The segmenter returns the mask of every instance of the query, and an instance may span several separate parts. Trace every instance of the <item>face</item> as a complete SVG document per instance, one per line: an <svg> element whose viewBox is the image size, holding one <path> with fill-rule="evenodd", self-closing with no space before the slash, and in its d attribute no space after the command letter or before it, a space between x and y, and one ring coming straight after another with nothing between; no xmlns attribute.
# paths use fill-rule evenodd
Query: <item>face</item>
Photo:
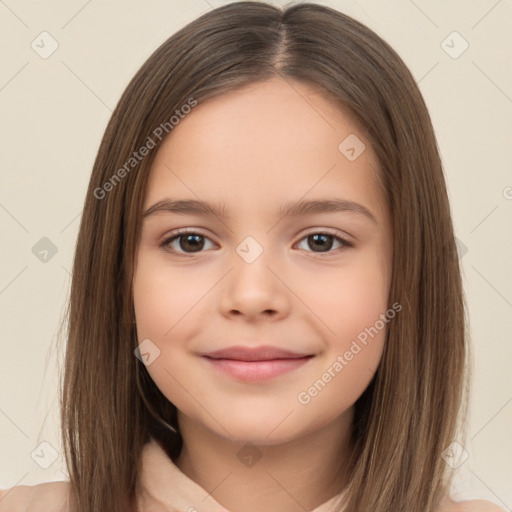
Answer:
<svg viewBox="0 0 512 512"><path fill-rule="evenodd" d="M150 353L146 368L161 392L177 406L180 425L185 420L226 438L262 444L281 443L318 430L351 414L354 403L369 384L381 359L387 325L396 312L388 302L392 253L390 216L377 180L378 163L372 149L349 116L337 108L317 90L302 83L274 79L200 103L171 133L159 148L150 172L145 198L143 227L137 251L134 279L134 301L138 339ZM191 208L191 202L171 205L171 201L201 201L217 209L214 213ZM299 201L316 201L310 209L284 211ZM337 201L338 208L325 208L325 201ZM241 350L212 354L235 346Z"/></svg>

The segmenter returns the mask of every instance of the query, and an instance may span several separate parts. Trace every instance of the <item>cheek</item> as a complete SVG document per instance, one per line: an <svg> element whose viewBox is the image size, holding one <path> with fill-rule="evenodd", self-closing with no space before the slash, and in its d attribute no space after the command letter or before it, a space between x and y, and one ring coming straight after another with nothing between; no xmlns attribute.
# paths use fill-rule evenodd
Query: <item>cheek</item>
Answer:
<svg viewBox="0 0 512 512"><path fill-rule="evenodd" d="M382 272L382 254L375 253L357 254L351 264L328 272L317 273L314 286L309 282L302 283L308 306L315 314L305 313L307 322L312 322L313 329L320 330L324 333L324 351L322 368L330 369L332 375L313 375L311 385L319 378L319 388L324 383L329 383L327 392L322 392L323 398L317 401L318 405L337 396L345 397L347 405L354 402L369 384L379 364L382 354L389 322L396 314L385 316L388 309L388 276Z"/></svg>
<svg viewBox="0 0 512 512"><path fill-rule="evenodd" d="M366 328L372 326L386 311L389 291L388 276L383 274L382 263L382 257L375 254L354 253L349 264L337 268L333 267L325 268L320 272L316 271L313 283L310 279L297 279L295 288L301 296L306 298L305 302L309 308L305 314L312 321L322 325L327 338L342 348L349 338L356 336Z"/></svg>
<svg viewBox="0 0 512 512"><path fill-rule="evenodd" d="M161 259L142 253L139 258L133 284L134 309L136 318L138 344L144 342L152 354L151 363L145 367L157 386L168 399L186 412L189 400L180 383L185 384L187 389L191 387L189 380L190 355L186 351L186 341L195 337L201 328L200 304L213 284L205 281L204 274L197 276L192 268L179 271L163 264Z"/></svg>
<svg viewBox="0 0 512 512"><path fill-rule="evenodd" d="M322 419L325 423L331 421L341 412L349 409L363 393L370 383L380 363L385 343L387 329L392 316L386 316L387 308L386 302L369 274L357 280L353 274L350 279L344 280L346 286L337 292L336 299L332 303L326 300L323 319L334 333L330 333L324 337L325 351L314 372L310 374L297 395L297 401L302 407L301 412L305 417Z"/></svg>
<svg viewBox="0 0 512 512"><path fill-rule="evenodd" d="M181 325L189 325L195 313L195 308L206 294L211 284L204 281L204 276L195 278L193 269L189 268L181 271L171 269L156 258L142 256L139 260L133 288L135 313L139 340L153 337L161 343L166 339L178 338L177 334Z"/></svg>

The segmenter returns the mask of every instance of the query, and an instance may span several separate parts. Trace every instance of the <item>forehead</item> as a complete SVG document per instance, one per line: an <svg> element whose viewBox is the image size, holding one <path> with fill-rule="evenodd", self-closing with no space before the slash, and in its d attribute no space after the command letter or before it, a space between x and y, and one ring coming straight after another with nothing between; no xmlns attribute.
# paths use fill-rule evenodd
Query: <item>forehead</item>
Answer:
<svg viewBox="0 0 512 512"><path fill-rule="evenodd" d="M315 87L295 81L286 81L279 78L257 83L201 102L176 126L159 147L151 169L145 200L145 208L169 195L206 200L214 198L222 199L226 204L235 203L242 209L284 202L306 196L339 195L352 200L376 205L382 199L376 178L378 164L370 144L363 136L351 116ZM346 157L347 144L357 151L355 159Z"/></svg>

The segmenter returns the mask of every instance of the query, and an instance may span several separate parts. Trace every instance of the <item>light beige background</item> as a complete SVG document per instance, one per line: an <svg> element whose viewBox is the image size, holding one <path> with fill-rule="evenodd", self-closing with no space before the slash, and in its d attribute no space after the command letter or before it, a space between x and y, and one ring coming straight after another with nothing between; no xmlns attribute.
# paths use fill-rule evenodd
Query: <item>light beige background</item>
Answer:
<svg viewBox="0 0 512 512"><path fill-rule="evenodd" d="M228 2L160 0L145 1L79 0L54 1L0 0L0 53L1 162L0 219L2 247L0 273L1 348L0 369L0 488L67 479L59 436L57 389L59 367L54 338L68 295L73 253L84 196L95 155L109 116L126 85L145 59L171 34L204 12ZM464 447L470 455L458 470L454 494L459 499L488 499L511 511L512 505L512 350L511 346L512 300L512 221L511 129L512 109L512 41L510 37L512 6L511 0L454 1L390 0L331 1L318 1L355 17L377 32L399 52L417 80L430 109L444 163L464 272L474 349L474 373L468 441ZM30 45L42 46L40 34L46 30L58 43L58 49L44 60ZM43 263L31 250L42 237L50 238L58 252ZM56 460L46 470L34 461L50 461L55 449ZM469 45L466 51L454 59L466 40ZM456 30L463 39L451 35Z"/></svg>

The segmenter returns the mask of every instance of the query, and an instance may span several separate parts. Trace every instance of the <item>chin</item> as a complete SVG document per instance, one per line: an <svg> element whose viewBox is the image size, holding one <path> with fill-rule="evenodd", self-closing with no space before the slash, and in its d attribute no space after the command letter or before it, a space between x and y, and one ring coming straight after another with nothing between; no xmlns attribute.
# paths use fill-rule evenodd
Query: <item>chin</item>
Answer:
<svg viewBox="0 0 512 512"><path fill-rule="evenodd" d="M283 407L277 413L271 414L267 412L263 415L258 409L252 414L248 414L246 409L241 411L237 414L227 414L223 416L224 420L222 424L228 430L229 434L217 424L208 423L210 429L214 429L215 433L232 442L262 446L268 446L277 445L294 441L323 427L315 421L307 421L305 417L299 418L297 411Z"/></svg>

